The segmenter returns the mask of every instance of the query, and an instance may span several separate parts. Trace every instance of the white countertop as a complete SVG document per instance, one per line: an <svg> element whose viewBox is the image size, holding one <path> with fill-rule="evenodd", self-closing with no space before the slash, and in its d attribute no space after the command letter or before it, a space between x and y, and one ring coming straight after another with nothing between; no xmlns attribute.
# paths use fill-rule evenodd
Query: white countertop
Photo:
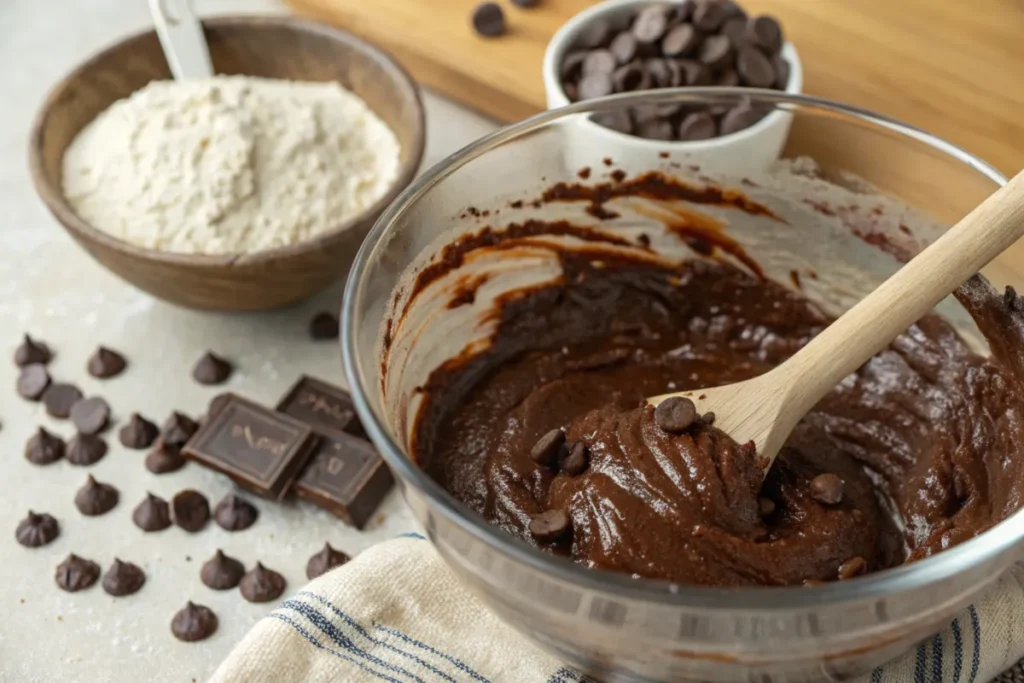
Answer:
<svg viewBox="0 0 1024 683"><path fill-rule="evenodd" d="M295 308L267 314L205 314L172 307L128 286L93 262L50 217L32 189L25 159L31 121L49 86L96 49L149 24L146 0L0 0L0 90L6 94L0 117L0 439L0 681L20 683L62 681L192 681L205 679L244 633L274 606L245 603L237 591L215 592L199 583L199 566L219 547L251 566L257 559L287 576L289 593L303 586L306 559L327 541L351 554L414 527L400 496L393 492L367 530L360 533L307 503L272 504L255 500L262 514L253 528L232 535L212 523L195 535L175 527L155 534L144 534L130 522L131 511L148 490L167 498L183 488L198 488L214 503L232 487L228 479L191 464L179 472L158 477L143 468L143 452L125 450L116 440L116 429L107 433L111 452L92 468L79 468L62 461L46 467L34 466L21 457L25 442L39 424L70 438L72 425L47 418L41 405L20 400L13 391L17 371L9 357L25 330L50 343L57 352L50 374L107 398L119 423L135 410L161 423L173 408L197 416L220 388L203 388L190 379L191 364L208 348L235 360L237 371L226 388L270 405L304 372L344 384L337 344L310 342L305 328L313 312L339 307L341 286ZM77 594L62 593L53 582L54 569L70 551L98 562L105 571L115 556L141 565L147 573L147 583L137 595L114 599L97 586ZM495 127L491 122L428 93L427 165ZM190 599L209 606L220 616L220 629L210 640L190 645L176 641L168 630L171 616ZM89 472L121 492L120 505L105 516L86 519L73 507L73 496ZM14 542L14 528L29 508L54 514L61 523L61 537L44 548L27 549ZM87 357L101 343L124 352L131 365L121 377L105 381L92 380L83 369ZM200 15L284 11L274 0L195 0Z"/></svg>

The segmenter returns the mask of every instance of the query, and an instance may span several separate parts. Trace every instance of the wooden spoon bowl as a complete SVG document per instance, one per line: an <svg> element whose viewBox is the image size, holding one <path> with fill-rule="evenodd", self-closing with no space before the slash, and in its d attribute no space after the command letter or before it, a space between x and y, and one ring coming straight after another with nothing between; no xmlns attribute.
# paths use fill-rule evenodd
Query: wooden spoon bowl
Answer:
<svg viewBox="0 0 1024 683"><path fill-rule="evenodd" d="M172 77L154 30L125 39L89 59L55 86L36 117L30 140L29 162L35 188L50 211L80 245L109 270L156 297L190 308L239 311L272 309L311 296L344 276L360 244L380 213L414 177L422 157L425 140L424 112L417 87L407 73L383 51L345 32L292 17L221 17L202 22L217 74L241 74L271 78L314 81L337 81L366 101L369 107L391 127L402 146L398 175L386 194L373 205L316 238L295 245L243 255L198 255L169 253L135 246L90 226L76 214L62 193L62 155L78 132L115 101L131 94L151 81Z"/></svg>

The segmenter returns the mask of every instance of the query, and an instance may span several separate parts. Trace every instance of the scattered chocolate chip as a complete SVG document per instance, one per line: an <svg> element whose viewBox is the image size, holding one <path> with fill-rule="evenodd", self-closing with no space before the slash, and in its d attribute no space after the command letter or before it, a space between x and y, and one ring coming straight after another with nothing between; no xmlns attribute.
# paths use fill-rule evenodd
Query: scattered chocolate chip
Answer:
<svg viewBox="0 0 1024 683"><path fill-rule="evenodd" d="M161 441L172 450L179 451L195 433L198 429L198 425L196 421L175 410L168 418L163 425L161 432Z"/></svg>
<svg viewBox="0 0 1024 683"><path fill-rule="evenodd" d="M549 467L555 464L565 442L565 433L560 429L553 429L542 436L531 449L530 457L536 464Z"/></svg>
<svg viewBox="0 0 1024 683"><path fill-rule="evenodd" d="M781 50L783 43L782 29L778 21L771 16L763 15L755 18L748 23L747 30L747 39L754 45L770 55L776 54Z"/></svg>
<svg viewBox="0 0 1024 683"><path fill-rule="evenodd" d="M732 134L744 129L748 128L756 123L762 118L762 114L748 101L734 107L725 114L720 122L720 134L725 135Z"/></svg>
<svg viewBox="0 0 1024 683"><path fill-rule="evenodd" d="M774 501L765 497L760 497L758 500L758 509L760 517L769 517L776 511L776 505Z"/></svg>
<svg viewBox="0 0 1024 683"><path fill-rule="evenodd" d="M116 558L103 577L101 585L105 591L112 596L119 597L130 595L139 591L147 579L143 570L133 563L123 562Z"/></svg>
<svg viewBox="0 0 1024 683"><path fill-rule="evenodd" d="M159 431L156 425L138 413L132 413L128 423L119 432L120 443L128 449L142 449L150 447L158 435Z"/></svg>
<svg viewBox="0 0 1024 683"><path fill-rule="evenodd" d="M154 446L145 457L144 463L147 470L154 474L160 475L174 472L182 468L186 464L186 460L180 453L180 449L169 447L159 438Z"/></svg>
<svg viewBox="0 0 1024 683"><path fill-rule="evenodd" d="M557 540L563 536L570 530L571 522L567 513L562 510L556 509L546 511L532 517L529 526L530 533L537 540L543 542L549 542Z"/></svg>
<svg viewBox="0 0 1024 683"><path fill-rule="evenodd" d="M637 15L632 26L632 31L639 43L650 44L660 40L664 35L668 26L668 7L659 3L645 7Z"/></svg>
<svg viewBox="0 0 1024 683"><path fill-rule="evenodd" d="M322 550L310 557L306 566L306 575L309 580L319 577L334 568L343 565L349 561L350 557L345 553L334 549L329 543L326 542Z"/></svg>
<svg viewBox="0 0 1024 683"><path fill-rule="evenodd" d="M148 492L146 497L133 511L132 518L135 525L146 532L153 532L162 530L171 526L170 510L167 502L161 498Z"/></svg>
<svg viewBox="0 0 1024 683"><path fill-rule="evenodd" d="M91 397L77 402L71 407L70 417L80 434L92 435L101 432L109 424L110 410L109 405L100 397Z"/></svg>
<svg viewBox="0 0 1024 683"><path fill-rule="evenodd" d="M73 385L65 383L53 383L42 393L42 399L48 414L53 417L63 419L69 416L74 404L83 398L81 391Z"/></svg>
<svg viewBox="0 0 1024 683"><path fill-rule="evenodd" d="M92 377L103 379L111 378L123 372L127 365L125 358L121 354L100 345L87 362L87 371Z"/></svg>
<svg viewBox="0 0 1024 683"><path fill-rule="evenodd" d="M217 385L226 381L232 373L233 367L227 360L208 351L194 366L192 374L193 378L199 383L205 385Z"/></svg>
<svg viewBox="0 0 1024 683"><path fill-rule="evenodd" d="M28 334L24 334L22 344L15 350L14 357L14 361L17 366L22 367L32 364L48 364L52 358L52 353L45 343L32 339Z"/></svg>
<svg viewBox="0 0 1024 683"><path fill-rule="evenodd" d="M233 394L229 392L225 392L215 396L209 403L206 415L206 419L208 420L214 417L232 398Z"/></svg>
<svg viewBox="0 0 1024 683"><path fill-rule="evenodd" d="M100 567L96 563L82 558L72 553L56 568L55 578L57 585L63 590L70 592L76 592L90 587L98 580L100 573Z"/></svg>
<svg viewBox="0 0 1024 683"><path fill-rule="evenodd" d="M309 325L309 334L313 340L324 340L337 339L339 336L339 321L336 315L326 312L320 312L314 316Z"/></svg>
<svg viewBox="0 0 1024 683"><path fill-rule="evenodd" d="M66 450L66 458L69 463L79 466L89 466L96 463L106 455L108 448L105 440L99 436L79 433L71 439Z"/></svg>
<svg viewBox="0 0 1024 683"><path fill-rule="evenodd" d="M258 561L255 568L244 574L239 585L242 596L249 602L262 603L277 599L284 591L286 583L284 577L275 571L266 568Z"/></svg>
<svg viewBox="0 0 1024 683"><path fill-rule="evenodd" d="M700 43L701 36L693 25L684 23L676 26L669 31L662 41L662 53L667 57L681 57L688 56L694 53Z"/></svg>
<svg viewBox="0 0 1024 683"><path fill-rule="evenodd" d="M713 117L706 112L695 112L686 116L679 125L678 138L684 141L703 140L715 137L717 133L717 126Z"/></svg>
<svg viewBox="0 0 1024 683"><path fill-rule="evenodd" d="M701 31L705 33L713 33L719 30L729 16L729 11L720 2L712 1L701 2L695 7L692 18L694 26Z"/></svg>
<svg viewBox="0 0 1024 683"><path fill-rule="evenodd" d="M214 512L214 518L218 525L229 531L238 531L246 529L252 526L259 516L259 511L255 506L244 499L234 494L227 494L216 504Z"/></svg>
<svg viewBox="0 0 1024 683"><path fill-rule="evenodd" d="M585 444L581 442L576 442L566 449L562 449L559 460L559 470L563 473L570 476L577 476L585 471L589 464L589 452Z"/></svg>
<svg viewBox="0 0 1024 683"><path fill-rule="evenodd" d="M736 66L741 82L748 87L763 88L768 88L774 85L776 78L775 72L769 59L760 51L751 47L741 47L737 54Z"/></svg>
<svg viewBox="0 0 1024 683"><path fill-rule="evenodd" d="M699 60L709 68L717 70L729 66L734 57L734 53L733 46L727 37L722 35L715 35L707 38L702 45L699 54Z"/></svg>
<svg viewBox="0 0 1024 683"><path fill-rule="evenodd" d="M110 511L117 505L119 498L118 490L111 485L99 482L89 475L85 484L77 491L74 501L77 508L84 516L98 516Z"/></svg>
<svg viewBox="0 0 1024 683"><path fill-rule="evenodd" d="M477 6L472 15L472 23L475 30L479 35L487 37L494 37L502 35L506 30L504 14L500 6L493 2L484 2Z"/></svg>
<svg viewBox="0 0 1024 683"><path fill-rule="evenodd" d="M33 401L38 401L49 386L51 381L49 374L45 365L36 363L23 366L19 374L16 384L17 393L23 398Z"/></svg>
<svg viewBox="0 0 1024 683"><path fill-rule="evenodd" d="M243 564L236 559L226 555L218 549L213 557L205 562L201 568L200 577L203 584L214 590L225 590L235 588L241 580L245 572Z"/></svg>
<svg viewBox="0 0 1024 683"><path fill-rule="evenodd" d="M186 606L177 612L172 619L171 630L174 637L181 641L188 642L200 641L209 637L217 630L218 622L216 614L206 606L193 604L190 600Z"/></svg>
<svg viewBox="0 0 1024 683"><path fill-rule="evenodd" d="M27 515L17 526L15 535L18 543L27 547L38 547L46 545L54 540L59 534L60 529L57 520L52 516L46 513L36 513L30 510Z"/></svg>
<svg viewBox="0 0 1024 683"><path fill-rule="evenodd" d="M825 473L815 476L810 483L810 495L819 502L826 505L837 505L843 500L843 481L839 476L833 473Z"/></svg>
<svg viewBox="0 0 1024 683"><path fill-rule="evenodd" d="M65 456L65 444L64 440L41 427L39 427L36 433L27 441L24 453L26 459L36 465L45 465L50 464Z"/></svg>
<svg viewBox="0 0 1024 683"><path fill-rule="evenodd" d="M525 8L532 8L536 7L540 4L540 0L513 0L513 4L520 7Z"/></svg>
<svg viewBox="0 0 1024 683"><path fill-rule="evenodd" d="M865 559L859 556L855 556L841 564L838 571L838 578L841 580L847 580L862 574L866 573L868 564Z"/></svg>
<svg viewBox="0 0 1024 683"><path fill-rule="evenodd" d="M654 421L659 428L668 433L680 434L686 431L697 419L698 414L695 406L691 400L685 397L674 396L662 401L654 410Z"/></svg>
<svg viewBox="0 0 1024 683"><path fill-rule="evenodd" d="M172 519L181 528L190 532L197 532L205 526L210 516L209 504L205 496L197 491L190 489L186 489L175 495L171 502Z"/></svg>

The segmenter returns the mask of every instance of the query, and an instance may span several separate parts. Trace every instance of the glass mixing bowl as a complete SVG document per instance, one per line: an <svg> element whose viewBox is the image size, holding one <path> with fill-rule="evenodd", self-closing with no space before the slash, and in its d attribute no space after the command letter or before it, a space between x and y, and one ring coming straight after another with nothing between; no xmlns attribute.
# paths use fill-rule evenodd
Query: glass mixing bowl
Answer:
<svg viewBox="0 0 1024 683"><path fill-rule="evenodd" d="M440 280L411 301L412 281L456 236L535 217L564 218L636 240L640 230L651 251L666 259L707 258L705 251L659 232L661 210L700 211L727 225L726 234L759 261L768 277L802 291L833 315L843 311L1005 181L995 169L923 131L875 114L811 97L728 89L682 89L629 94L575 104L502 129L442 161L406 190L377 222L354 262L344 301L343 356L358 412L432 543L461 581L501 618L564 661L604 681L841 681L885 662L936 631L1021 556L1024 520L1020 512L974 539L922 561L851 580L807 588L718 589L675 584L590 569L538 550L490 525L436 484L407 455L422 382L443 361L480 348L495 324L486 309L503 291L552 278L552 261L544 255L543 240L456 263L450 277L464 278L485 271L491 275L470 306L448 307L450 288ZM744 99L784 115L791 126L779 161L758 152L737 168L736 155L678 143L653 146L614 132L595 138L588 121L595 114L649 106L728 107ZM656 169L696 185L722 185L764 203L790 223L785 227L727 209L631 198L613 200L617 218L601 221L581 202L532 202L556 181L613 187L623 176ZM1015 281L1012 252L985 269L997 287ZM970 336L973 330L963 311L949 298L939 309ZM549 237L567 244L573 237Z"/></svg>

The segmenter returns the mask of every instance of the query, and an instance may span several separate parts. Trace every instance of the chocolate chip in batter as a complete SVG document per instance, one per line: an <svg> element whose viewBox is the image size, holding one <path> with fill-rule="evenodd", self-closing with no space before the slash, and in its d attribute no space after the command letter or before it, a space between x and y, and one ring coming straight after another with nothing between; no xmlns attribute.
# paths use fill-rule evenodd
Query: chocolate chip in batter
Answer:
<svg viewBox="0 0 1024 683"><path fill-rule="evenodd" d="M105 379L114 377L123 372L127 364L125 358L120 354L101 345L88 360L87 365L87 371L91 376L101 379Z"/></svg>
<svg viewBox="0 0 1024 683"><path fill-rule="evenodd" d="M662 401L654 410L654 420L658 427L667 433L678 434L684 433L697 419L698 415L695 405L689 398L674 396Z"/></svg>
<svg viewBox="0 0 1024 683"><path fill-rule="evenodd" d="M174 411L164 423L161 433L161 440L163 444L176 452L180 450L195 433L198 429L198 425L196 421L179 412Z"/></svg>
<svg viewBox="0 0 1024 683"><path fill-rule="evenodd" d="M32 339L28 334L24 334L22 342L15 351L14 356L14 361L17 366L22 367L32 364L48 364L52 358L52 354L47 345L43 342Z"/></svg>
<svg viewBox="0 0 1024 683"><path fill-rule="evenodd" d="M208 607L201 605L197 605L189 601L186 606L177 612L172 619L171 630L174 637L181 641L188 642L200 641L210 637L218 628L218 619L214 612Z"/></svg>
<svg viewBox="0 0 1024 683"><path fill-rule="evenodd" d="M210 516L209 504L206 497L197 491L190 489L186 489L175 495L171 502L172 518L175 523L184 530L191 532L197 532L205 526Z"/></svg>
<svg viewBox="0 0 1024 683"><path fill-rule="evenodd" d="M180 453L180 449L167 446L162 439L158 439L154 446L145 457L144 463L147 470L154 474L160 475L174 472L182 468L186 464L186 460Z"/></svg>
<svg viewBox="0 0 1024 683"><path fill-rule="evenodd" d="M233 368L229 361L208 351L196 364L193 369L193 378L201 384L208 385L216 385L225 382L231 375Z"/></svg>
<svg viewBox="0 0 1024 683"><path fill-rule="evenodd" d="M55 574L56 583L61 589L70 592L76 592L90 587L98 580L100 573L100 567L96 563L78 556L72 553L57 567Z"/></svg>
<svg viewBox="0 0 1024 683"><path fill-rule="evenodd" d="M74 405L83 398L81 391L73 385L66 383L53 383L45 390L42 396L42 400L49 415L56 418L64 419L68 417Z"/></svg>
<svg viewBox="0 0 1024 683"><path fill-rule="evenodd" d="M171 526L170 510L167 502L161 498L148 492L146 497L133 511L132 518L135 525L146 532L153 532L162 530Z"/></svg>
<svg viewBox="0 0 1024 683"><path fill-rule="evenodd" d="M558 509L545 511L531 518L529 526L529 532L535 539L541 542L549 542L556 541L567 533L571 527L571 520L565 511Z"/></svg>
<svg viewBox="0 0 1024 683"><path fill-rule="evenodd" d="M20 521L16 529L16 539L19 544L28 547L38 547L46 545L54 540L59 534L60 529L57 520L52 516L46 513L36 513L30 510L25 518Z"/></svg>
<svg viewBox="0 0 1024 683"><path fill-rule="evenodd" d="M103 577L101 586L109 594L116 597L126 596L136 593L142 587L146 579L144 571L134 563L124 562L116 558Z"/></svg>
<svg viewBox="0 0 1024 683"><path fill-rule="evenodd" d="M553 466L556 462L562 450L565 443L565 435L562 430L555 428L543 435L535 444L531 450L530 455L531 459L539 465L549 467Z"/></svg>
<svg viewBox="0 0 1024 683"><path fill-rule="evenodd" d="M326 340L337 339L339 335L339 321L336 315L326 312L320 312L314 316L309 325L309 333L311 338L315 340Z"/></svg>
<svg viewBox="0 0 1024 683"><path fill-rule="evenodd" d="M769 517L776 511L776 505L774 501L765 497L760 497L758 500L758 509L760 517Z"/></svg>
<svg viewBox="0 0 1024 683"><path fill-rule="evenodd" d="M110 408L106 401L100 397L91 397L77 402L71 407L70 417L80 434L92 435L101 432L109 424Z"/></svg>
<svg viewBox="0 0 1024 683"><path fill-rule="evenodd" d="M229 531L238 531L246 529L252 526L258 518L259 512L255 506L241 497L228 493L215 505L214 518L218 525Z"/></svg>
<svg viewBox="0 0 1024 683"><path fill-rule="evenodd" d="M16 388L17 392L21 397L31 401L38 401L49 386L51 381L49 374L45 365L37 363L27 365L22 368L16 383Z"/></svg>
<svg viewBox="0 0 1024 683"><path fill-rule="evenodd" d="M108 448L104 439L100 436L78 433L69 443L66 452L66 458L69 463L79 466L89 466L96 463L106 455Z"/></svg>
<svg viewBox="0 0 1024 683"><path fill-rule="evenodd" d="M812 498L825 505L837 505L843 500L843 481L839 476L833 473L825 473L815 476L810 483L810 493Z"/></svg>
<svg viewBox="0 0 1024 683"><path fill-rule="evenodd" d="M132 413L128 423L119 432L120 443L127 448L134 449L142 449L150 447L155 440L159 432L156 425L138 413Z"/></svg>
<svg viewBox="0 0 1024 683"><path fill-rule="evenodd" d="M868 565L865 559L859 556L855 556L841 564L838 571L838 578L841 580L847 580L866 573Z"/></svg>
<svg viewBox="0 0 1024 683"><path fill-rule="evenodd" d="M74 501L77 508L84 516L98 516L110 511L117 505L119 498L118 490L111 485L99 482L90 475L85 483L77 492Z"/></svg>
<svg viewBox="0 0 1024 683"><path fill-rule="evenodd" d="M245 572L243 564L236 559L226 555L219 548L213 557L204 563L201 569L200 576L202 583L213 590L225 590L235 588L241 580Z"/></svg>
<svg viewBox="0 0 1024 683"><path fill-rule="evenodd" d="M41 427L39 427L36 433L27 441L24 453L26 459L36 465L45 465L50 464L65 456L65 444L64 440Z"/></svg>
<svg viewBox="0 0 1024 683"><path fill-rule="evenodd" d="M309 580L315 579L334 568L343 565L349 561L350 557L345 553L335 549L328 543L325 544L322 550L310 557L306 566L306 575Z"/></svg>
<svg viewBox="0 0 1024 683"><path fill-rule="evenodd" d="M284 577L275 571L266 568L258 561L255 568L246 573L242 578L239 585L242 596L249 602L262 603L277 599L284 591L286 583Z"/></svg>
<svg viewBox="0 0 1024 683"><path fill-rule="evenodd" d="M568 448L561 449L561 453L559 459L559 470L563 473L570 476L577 476L582 473L587 469L589 462L589 452L585 444L581 442L576 442L571 444Z"/></svg>

